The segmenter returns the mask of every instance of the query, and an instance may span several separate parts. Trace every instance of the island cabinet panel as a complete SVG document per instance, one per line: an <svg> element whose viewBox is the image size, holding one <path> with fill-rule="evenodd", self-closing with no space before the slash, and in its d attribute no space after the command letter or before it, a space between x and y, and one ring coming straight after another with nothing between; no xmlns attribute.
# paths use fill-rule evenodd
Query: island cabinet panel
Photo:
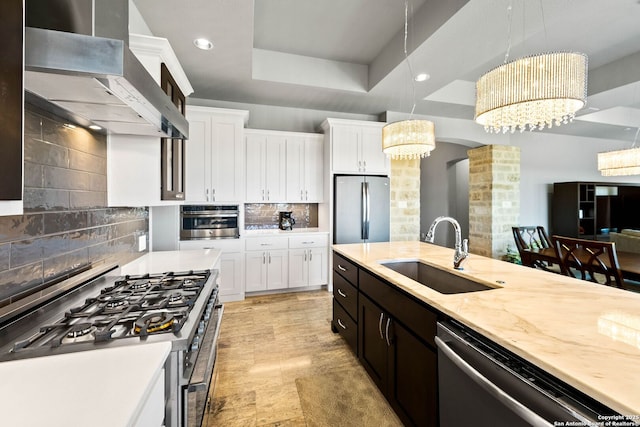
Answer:
<svg viewBox="0 0 640 427"><path fill-rule="evenodd" d="M350 346L354 353L358 352L358 270L357 266L334 252L333 261L333 313L332 330L342 335Z"/></svg>
<svg viewBox="0 0 640 427"><path fill-rule="evenodd" d="M378 386L405 425L412 426L437 426L437 356L434 340L437 315L386 283L376 278L362 268L359 272L359 284L358 353L361 363Z"/></svg>

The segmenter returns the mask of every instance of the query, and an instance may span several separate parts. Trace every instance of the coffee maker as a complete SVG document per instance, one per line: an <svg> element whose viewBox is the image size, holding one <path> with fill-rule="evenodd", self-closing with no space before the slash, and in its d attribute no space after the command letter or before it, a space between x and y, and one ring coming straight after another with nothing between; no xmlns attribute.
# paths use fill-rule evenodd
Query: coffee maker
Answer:
<svg viewBox="0 0 640 427"><path fill-rule="evenodd" d="M279 228L282 230L292 230L293 225L295 224L295 220L292 216L292 212L290 211L280 211L279 214Z"/></svg>

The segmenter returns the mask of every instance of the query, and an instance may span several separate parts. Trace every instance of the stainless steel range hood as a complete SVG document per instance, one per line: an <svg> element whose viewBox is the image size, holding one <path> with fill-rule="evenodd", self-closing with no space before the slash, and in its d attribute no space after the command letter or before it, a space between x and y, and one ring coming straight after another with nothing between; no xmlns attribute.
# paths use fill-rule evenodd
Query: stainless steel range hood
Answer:
<svg viewBox="0 0 640 427"><path fill-rule="evenodd" d="M128 0L28 0L26 9L25 48L25 89L27 93L27 101L56 113L63 109L66 115L81 124L94 123L116 134L142 135L175 138L188 138L188 122L128 47ZM102 32L109 37L100 37L100 23L106 23ZM113 30L114 24L118 26L119 30Z"/></svg>

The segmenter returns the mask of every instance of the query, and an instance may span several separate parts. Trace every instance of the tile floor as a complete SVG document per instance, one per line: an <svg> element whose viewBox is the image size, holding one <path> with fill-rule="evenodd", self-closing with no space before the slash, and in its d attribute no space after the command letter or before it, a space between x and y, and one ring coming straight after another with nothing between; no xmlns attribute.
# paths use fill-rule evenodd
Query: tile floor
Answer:
<svg viewBox="0 0 640 427"><path fill-rule="evenodd" d="M296 378L327 372L334 369L360 369L357 359L340 336L331 332L330 323L332 316L332 295L325 290L252 297L240 302L226 303L219 341L218 366L218 377L208 425L229 427L238 426L306 426L295 382Z"/></svg>

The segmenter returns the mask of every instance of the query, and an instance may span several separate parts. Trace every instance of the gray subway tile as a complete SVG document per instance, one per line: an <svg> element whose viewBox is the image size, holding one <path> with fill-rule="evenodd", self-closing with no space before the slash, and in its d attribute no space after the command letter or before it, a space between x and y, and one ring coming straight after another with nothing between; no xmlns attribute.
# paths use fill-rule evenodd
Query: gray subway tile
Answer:
<svg viewBox="0 0 640 427"><path fill-rule="evenodd" d="M41 211L54 210L69 209L69 203L70 199L68 190L50 189L39 189L25 188L24 195L24 209L27 211Z"/></svg>
<svg viewBox="0 0 640 427"><path fill-rule="evenodd" d="M44 178L43 165L41 165L24 161L24 186L27 187L42 188L44 185Z"/></svg>
<svg viewBox="0 0 640 427"><path fill-rule="evenodd" d="M0 300L13 297L17 295L21 295L26 293L31 289L41 286L43 279L43 273L42 262L32 263L21 267L0 272Z"/></svg>
<svg viewBox="0 0 640 427"><path fill-rule="evenodd" d="M43 234L44 227L43 224L43 214L25 214L27 215L7 216L0 216L0 242L5 242L39 236Z"/></svg>
<svg viewBox="0 0 640 427"><path fill-rule="evenodd" d="M30 137L25 137L24 144L24 160L32 163L55 166L62 167L69 167L69 150L66 148Z"/></svg>
<svg viewBox="0 0 640 427"><path fill-rule="evenodd" d="M69 169L91 172L106 175L107 168L106 167L106 158L97 156L79 151L75 150L69 150Z"/></svg>
<svg viewBox="0 0 640 427"><path fill-rule="evenodd" d="M87 228L88 224L88 213L85 211L73 211L69 212L57 212L45 213L43 214L44 220L44 234L60 233L66 231Z"/></svg>
<svg viewBox="0 0 640 427"><path fill-rule="evenodd" d="M99 174L89 173L89 190L93 191L97 191L106 192L107 190L107 176Z"/></svg>
<svg viewBox="0 0 640 427"><path fill-rule="evenodd" d="M45 166L43 171L44 175L44 185L46 188L76 190L90 190L90 178L88 173L79 171L55 167Z"/></svg>
<svg viewBox="0 0 640 427"><path fill-rule="evenodd" d="M107 192L76 191L70 191L70 208L75 209L91 208L100 207L106 205L107 199Z"/></svg>
<svg viewBox="0 0 640 427"><path fill-rule="evenodd" d="M0 271L2 271L6 270L10 268L10 243L0 244Z"/></svg>

